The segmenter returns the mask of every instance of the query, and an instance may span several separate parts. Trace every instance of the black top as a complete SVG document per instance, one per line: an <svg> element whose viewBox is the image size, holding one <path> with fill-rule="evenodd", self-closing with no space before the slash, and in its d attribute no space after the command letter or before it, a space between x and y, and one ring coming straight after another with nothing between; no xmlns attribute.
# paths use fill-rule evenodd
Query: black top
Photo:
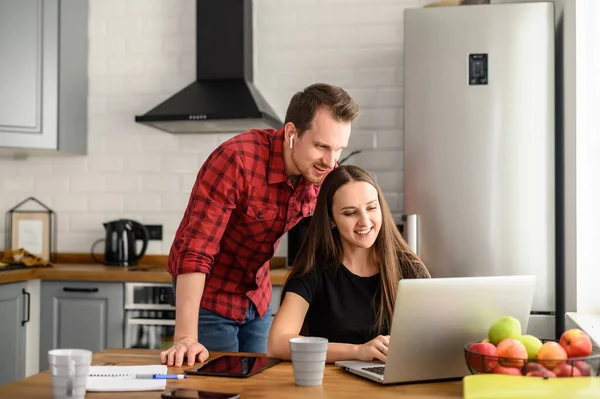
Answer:
<svg viewBox="0 0 600 399"><path fill-rule="evenodd" d="M381 279L379 274L369 277L361 277L352 273L345 266L341 265L337 269L316 267L306 275L290 279L282 294L282 299L288 291L299 295L309 303L309 307L305 320L307 329L303 334L309 336L315 336L327 338L330 342L360 344L366 343L378 335L375 323L375 304L378 299ZM386 328L384 335L389 333Z"/></svg>

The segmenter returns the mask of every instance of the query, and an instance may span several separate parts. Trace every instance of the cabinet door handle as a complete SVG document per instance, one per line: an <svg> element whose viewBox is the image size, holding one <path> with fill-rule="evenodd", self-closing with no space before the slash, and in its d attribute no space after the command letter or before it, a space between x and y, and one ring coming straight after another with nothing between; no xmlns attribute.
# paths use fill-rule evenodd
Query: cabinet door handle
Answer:
<svg viewBox="0 0 600 399"><path fill-rule="evenodd" d="M94 293L99 291L99 289L97 288L78 288L64 287L63 290L65 292L69 292L88 293Z"/></svg>
<svg viewBox="0 0 600 399"><path fill-rule="evenodd" d="M22 289L22 293L27 299L27 304L25 308L26 312L26 317L21 323L22 327L23 326L28 322L30 321L30 293L29 293L24 289Z"/></svg>

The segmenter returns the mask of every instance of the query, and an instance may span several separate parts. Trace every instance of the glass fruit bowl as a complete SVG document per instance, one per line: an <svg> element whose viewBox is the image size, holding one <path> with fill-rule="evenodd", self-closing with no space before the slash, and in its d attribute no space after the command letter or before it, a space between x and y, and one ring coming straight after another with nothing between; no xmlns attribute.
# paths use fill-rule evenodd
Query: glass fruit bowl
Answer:
<svg viewBox="0 0 600 399"><path fill-rule="evenodd" d="M507 357L503 357L495 355L487 355L470 349L471 344L478 344L482 342L475 342L464 346L465 361L471 374L504 374L520 376L542 377L546 378L557 377L600 376L600 353L583 357L560 359L554 359L550 358L542 359L532 359L526 360L521 358Z"/></svg>

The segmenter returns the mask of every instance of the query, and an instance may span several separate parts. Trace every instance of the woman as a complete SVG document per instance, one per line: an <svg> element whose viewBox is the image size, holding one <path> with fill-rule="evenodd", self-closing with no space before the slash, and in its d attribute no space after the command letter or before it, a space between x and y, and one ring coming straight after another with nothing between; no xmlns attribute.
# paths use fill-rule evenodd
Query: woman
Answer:
<svg viewBox="0 0 600 399"><path fill-rule="evenodd" d="M269 356L290 359L289 339L301 335L327 337L329 341L327 356L327 362L353 359L369 361L376 359L385 361L398 281L403 278L430 278L429 273L419 258L412 252L399 233L380 189L368 172L356 166L344 165L331 171L322 184L311 223L292 270L283 288L281 306L274 319L269 335L267 352Z"/></svg>

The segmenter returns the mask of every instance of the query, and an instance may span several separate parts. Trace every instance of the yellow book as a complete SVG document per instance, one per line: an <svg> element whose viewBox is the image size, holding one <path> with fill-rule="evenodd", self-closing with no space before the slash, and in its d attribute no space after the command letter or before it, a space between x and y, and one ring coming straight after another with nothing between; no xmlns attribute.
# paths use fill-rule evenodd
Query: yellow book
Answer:
<svg viewBox="0 0 600 399"><path fill-rule="evenodd" d="M600 399L600 377L547 378L516 376L493 374L478 374L464 377L463 382L463 398L468 399L543 399Z"/></svg>

